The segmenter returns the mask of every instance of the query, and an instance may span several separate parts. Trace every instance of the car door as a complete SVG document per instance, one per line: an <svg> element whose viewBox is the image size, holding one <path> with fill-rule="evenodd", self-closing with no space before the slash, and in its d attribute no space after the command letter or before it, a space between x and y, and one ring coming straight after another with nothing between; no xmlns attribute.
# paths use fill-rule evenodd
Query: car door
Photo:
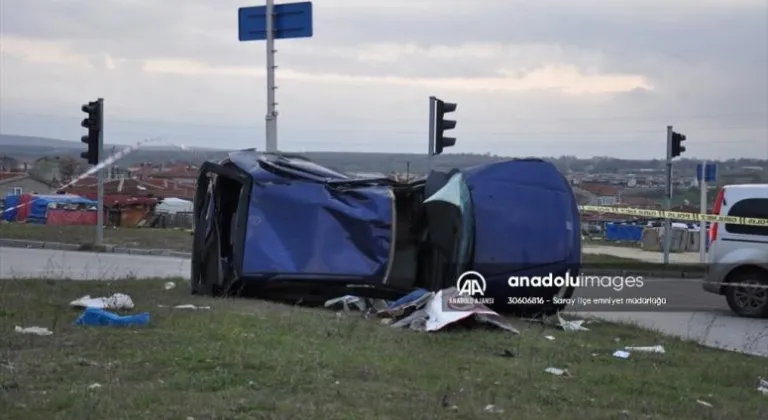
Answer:
<svg viewBox="0 0 768 420"><path fill-rule="evenodd" d="M427 214L427 230L433 249L433 286L440 289L454 286L460 274L470 269L474 239L474 214L470 191L463 174L457 170L447 174L432 173L429 177L437 178L437 184L443 184L434 189L426 188L425 191L428 195L424 201L425 210ZM427 181L428 187L431 181L428 177Z"/></svg>

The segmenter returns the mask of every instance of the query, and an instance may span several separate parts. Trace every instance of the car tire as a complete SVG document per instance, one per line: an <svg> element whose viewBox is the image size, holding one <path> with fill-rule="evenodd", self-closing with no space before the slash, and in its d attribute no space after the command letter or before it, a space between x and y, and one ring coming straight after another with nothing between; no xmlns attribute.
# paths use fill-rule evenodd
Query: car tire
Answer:
<svg viewBox="0 0 768 420"><path fill-rule="evenodd" d="M768 273L762 270L755 269L747 271L740 272L728 279L728 283L741 284L753 284L758 287L751 288L726 285L725 296L730 309L739 316L749 318L768 318Z"/></svg>

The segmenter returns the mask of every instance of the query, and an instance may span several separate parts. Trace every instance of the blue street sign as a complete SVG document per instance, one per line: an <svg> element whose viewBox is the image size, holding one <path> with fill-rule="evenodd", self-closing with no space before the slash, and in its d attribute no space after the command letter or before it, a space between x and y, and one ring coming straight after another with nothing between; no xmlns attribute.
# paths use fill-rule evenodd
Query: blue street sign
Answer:
<svg viewBox="0 0 768 420"><path fill-rule="evenodd" d="M301 2L300 3L274 4L274 39L305 38L313 36L312 2ZM239 41L253 41L266 40L267 36L266 23L266 6L257 6L253 7L242 7L238 9L238 19Z"/></svg>
<svg viewBox="0 0 768 420"><path fill-rule="evenodd" d="M704 177L705 182L710 183L715 182L717 177L717 165L708 163L705 168L703 177ZM702 164L697 164L697 180L700 181L702 180Z"/></svg>

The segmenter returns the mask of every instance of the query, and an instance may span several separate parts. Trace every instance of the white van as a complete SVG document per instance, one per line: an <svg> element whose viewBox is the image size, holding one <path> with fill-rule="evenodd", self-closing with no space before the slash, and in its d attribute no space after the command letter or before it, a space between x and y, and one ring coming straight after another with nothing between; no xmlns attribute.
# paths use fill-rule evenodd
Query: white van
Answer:
<svg viewBox="0 0 768 420"><path fill-rule="evenodd" d="M725 296L730 309L740 316L754 318L768 318L768 226L753 226L724 223L712 223L710 230L710 241L707 257L708 268L706 279L702 287L705 291ZM768 219L768 184L725 185L719 192L714 205L714 213L720 215L760 218Z"/></svg>

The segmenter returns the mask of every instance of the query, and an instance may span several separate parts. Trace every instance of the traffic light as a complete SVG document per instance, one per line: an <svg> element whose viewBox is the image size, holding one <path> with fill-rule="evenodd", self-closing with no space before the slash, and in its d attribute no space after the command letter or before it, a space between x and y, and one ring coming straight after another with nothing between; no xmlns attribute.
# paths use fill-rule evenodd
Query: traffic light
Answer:
<svg viewBox="0 0 768 420"><path fill-rule="evenodd" d="M454 146L456 142L456 137L445 137L445 131L454 129L458 123L454 120L450 120L446 119L446 114L455 112L457 108L457 104L453 103L448 103L438 99L436 101L436 107L435 146L434 155L438 155L441 154L444 148Z"/></svg>
<svg viewBox="0 0 768 420"><path fill-rule="evenodd" d="M674 158L680 156L687 149L681 144L686 140L686 136L683 134L672 131L671 157Z"/></svg>
<svg viewBox="0 0 768 420"><path fill-rule="evenodd" d="M82 136L81 141L89 147L86 152L81 153L81 157L86 160L89 164L96 165L99 161L99 144L103 120L101 100L92 101L82 106L81 109L88 116L82 121L81 126L89 130L87 135Z"/></svg>

